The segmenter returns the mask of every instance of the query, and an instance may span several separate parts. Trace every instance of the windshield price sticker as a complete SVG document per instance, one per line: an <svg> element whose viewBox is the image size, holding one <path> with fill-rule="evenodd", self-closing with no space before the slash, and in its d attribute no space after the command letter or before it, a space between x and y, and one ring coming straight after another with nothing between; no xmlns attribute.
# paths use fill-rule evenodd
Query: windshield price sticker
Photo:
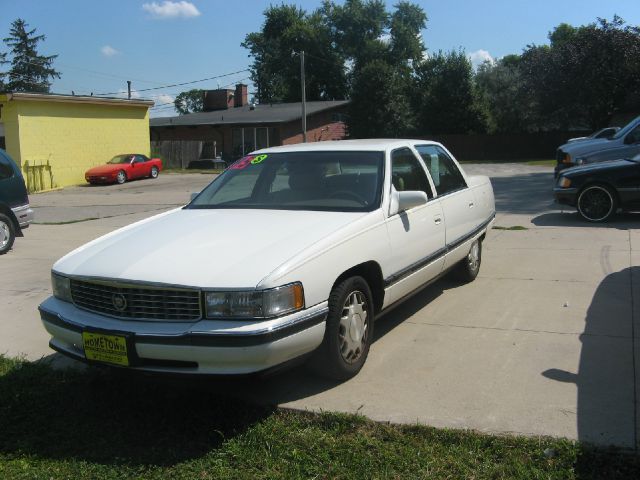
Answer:
<svg viewBox="0 0 640 480"><path fill-rule="evenodd" d="M265 154L254 156L248 156L244 157L231 165L230 169L238 170L243 169L250 165L254 165L259 164L265 160L269 156Z"/></svg>
<svg viewBox="0 0 640 480"><path fill-rule="evenodd" d="M265 160L267 157L267 155L266 154L262 154L253 158L250 162L252 164L258 164Z"/></svg>

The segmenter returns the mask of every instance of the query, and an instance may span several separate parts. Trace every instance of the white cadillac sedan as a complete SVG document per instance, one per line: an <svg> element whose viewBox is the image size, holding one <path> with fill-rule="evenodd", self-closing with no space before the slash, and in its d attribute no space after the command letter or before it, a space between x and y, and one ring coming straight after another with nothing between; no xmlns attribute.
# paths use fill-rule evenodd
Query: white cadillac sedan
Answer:
<svg viewBox="0 0 640 480"><path fill-rule="evenodd" d="M132 224L88 243L60 259L52 268L52 296L40 305L41 320L51 337L50 346L56 351L82 361L150 371L213 374L241 374L268 370L309 355L317 371L336 379L349 379L363 367L373 338L374 319L451 269L468 282L476 277L480 267L483 240L495 217L493 189L487 177L467 177L448 150L438 143L418 140L356 140L292 145L260 150L236 162L184 207Z"/></svg>

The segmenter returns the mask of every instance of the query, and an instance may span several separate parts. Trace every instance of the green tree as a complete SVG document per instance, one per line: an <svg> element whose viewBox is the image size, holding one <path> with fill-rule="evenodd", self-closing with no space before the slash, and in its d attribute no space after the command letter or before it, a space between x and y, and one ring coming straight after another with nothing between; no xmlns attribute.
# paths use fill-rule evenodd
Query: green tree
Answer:
<svg viewBox="0 0 640 480"><path fill-rule="evenodd" d="M354 75L353 88L349 110L348 126L350 135L356 138L391 137L403 137L413 130L414 122L412 111L406 93L408 88L405 77L395 68L387 62L381 59L371 61L356 71Z"/></svg>
<svg viewBox="0 0 640 480"><path fill-rule="evenodd" d="M304 10L292 5L270 6L264 13L265 20L261 31L248 34L241 46L248 49L253 60L251 67L251 76L258 90L258 100L263 103L301 101L300 65L299 52L305 50L306 95L308 100L322 100L341 99L345 97L347 84L344 69L344 59L338 50L334 49L332 33L319 11L309 15Z"/></svg>
<svg viewBox="0 0 640 480"><path fill-rule="evenodd" d="M422 41L421 30L426 28L427 20L427 16L420 6L403 1L396 5L396 11L391 15L390 28L390 63L400 64L406 66L408 62L415 63L421 62L425 53L425 48Z"/></svg>
<svg viewBox="0 0 640 480"><path fill-rule="evenodd" d="M480 100L487 118L487 128L490 133L519 133L536 130L540 122L537 117L537 109L535 97L531 95L523 80L520 68L520 55L507 55L494 63L486 62L479 66L475 75L475 81Z"/></svg>
<svg viewBox="0 0 640 480"><path fill-rule="evenodd" d="M27 30L28 24L22 19L16 19L11 25L10 36L3 40L10 50L11 58L11 68L6 75L8 81L6 85L7 90L18 92L50 92L51 80L61 77L59 73L52 66L57 55L43 56L38 54L38 44L46 39L45 35L35 35L36 29Z"/></svg>
<svg viewBox="0 0 640 480"><path fill-rule="evenodd" d="M203 103L204 99L204 90L200 89L193 89L188 91L182 92L175 98L174 105L177 112L181 115L203 111L204 105Z"/></svg>
<svg viewBox="0 0 640 480"><path fill-rule="evenodd" d="M0 92L4 91L5 89L5 85L4 81L5 77L5 73L1 71L0 72ZM7 64L6 57L7 54L3 52L0 52L0 66Z"/></svg>
<svg viewBox="0 0 640 480"><path fill-rule="evenodd" d="M414 105L417 113L417 124L420 133L477 133L486 131L486 120L478 102L473 79L473 72L471 63L463 51L452 51L446 53L440 52L431 56L419 65L416 72Z"/></svg>

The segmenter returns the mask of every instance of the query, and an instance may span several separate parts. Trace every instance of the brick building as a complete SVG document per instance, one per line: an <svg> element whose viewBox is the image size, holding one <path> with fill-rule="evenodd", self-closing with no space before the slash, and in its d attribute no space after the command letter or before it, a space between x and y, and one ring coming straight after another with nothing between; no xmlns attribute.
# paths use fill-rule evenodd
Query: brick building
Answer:
<svg viewBox="0 0 640 480"><path fill-rule="evenodd" d="M247 101L247 85L240 84L234 89L223 89L206 91L204 95L204 111L180 116L154 118L150 119L151 141L177 140L206 142L209 146L208 154L218 155L227 160L238 158L251 151L269 146L285 145L302 142L301 117L301 102L289 103L250 105ZM315 101L307 102L307 142L344 139L346 134L345 115L348 99L339 101Z"/></svg>

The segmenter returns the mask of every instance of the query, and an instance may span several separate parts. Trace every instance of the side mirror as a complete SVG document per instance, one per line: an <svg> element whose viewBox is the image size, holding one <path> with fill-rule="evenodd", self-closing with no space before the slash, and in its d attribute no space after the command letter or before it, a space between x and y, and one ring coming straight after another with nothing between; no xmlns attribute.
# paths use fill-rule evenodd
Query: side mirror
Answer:
<svg viewBox="0 0 640 480"><path fill-rule="evenodd" d="M426 193L422 191L407 191L397 192L394 187L392 190L392 195L390 212L390 216L403 212L415 207L426 204L429 201Z"/></svg>

